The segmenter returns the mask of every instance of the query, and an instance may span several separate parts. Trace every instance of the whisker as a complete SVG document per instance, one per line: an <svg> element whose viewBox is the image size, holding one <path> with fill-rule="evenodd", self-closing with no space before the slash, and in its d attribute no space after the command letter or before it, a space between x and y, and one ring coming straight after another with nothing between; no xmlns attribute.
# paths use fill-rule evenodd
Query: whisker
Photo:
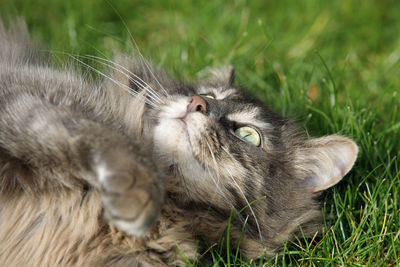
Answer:
<svg viewBox="0 0 400 267"><path fill-rule="evenodd" d="M263 241L263 239L260 227L256 216L248 200L243 191L237 182L234 178L230 171L227 169L226 169L229 175L233 181L236 186L239 190L246 202L255 220L259 234L260 240ZM229 151L227 151L225 147L222 146L222 148L227 154L230 157L234 160L233 156L231 155Z"/></svg>
<svg viewBox="0 0 400 267"><path fill-rule="evenodd" d="M209 213L211 208L211 203L213 203L217 195L221 196L225 201L226 203L232 207L232 206L229 201L226 197L225 195L220 188L218 183L217 183L216 179L212 173L210 168L209 167L207 162L205 162L205 168L211 179L215 185L217 189L217 191L209 202L210 203L208 206L207 213ZM203 159L205 154L203 151Z"/></svg>
<svg viewBox="0 0 400 267"><path fill-rule="evenodd" d="M206 143L211 154L214 165L215 170L217 175L218 181L218 185L220 181L220 177L219 172L217 166L216 160L213 152L212 151L211 147L207 140L206 139Z"/></svg>
<svg viewBox="0 0 400 267"><path fill-rule="evenodd" d="M222 191L219 185L220 181L220 175L217 166L216 160L213 152L210 145L207 140L205 140L209 151L212 157L213 161L214 169L217 176L217 180L215 180L215 179L211 172L210 168L209 168L207 163L206 167L215 184L216 184L217 189L222 197L224 198L227 204L231 206L231 208L235 210L236 213L237 211L237 210L231 202L230 204L230 202Z"/></svg>
<svg viewBox="0 0 400 267"><path fill-rule="evenodd" d="M102 59L110 62L112 63L108 64L99 60L95 59L100 57L88 56L89 55L85 56L78 56L85 58L90 59L103 65L111 68L116 71L117 71L125 76L131 81L144 90L145 90L151 94L147 95L145 95L151 98L156 102L159 103L163 103L163 102L160 97L156 94L155 95L154 89L152 89L149 85L145 86L141 84L126 73L119 69L111 65L112 64L117 64L113 62L105 59ZM129 87L131 91L136 91L131 88Z"/></svg>
<svg viewBox="0 0 400 267"><path fill-rule="evenodd" d="M116 84L121 86L130 94L134 96L137 96L137 92L131 90L131 88L115 80L86 63L81 60L70 54L66 54L69 56L73 59L77 61L86 67L94 71L98 74L108 79ZM157 109L158 109L158 105L154 103L148 99L144 99L145 102L151 106Z"/></svg>
<svg viewBox="0 0 400 267"><path fill-rule="evenodd" d="M206 169L210 177L216 186L219 192L218 192L219 194L236 214L238 214L238 211L225 195L220 189L216 180L209 167L207 162L205 161L204 161L205 165L205 169ZM204 147L202 144L202 153L203 159L205 159L205 154ZM209 204L207 212L208 214L211 208L211 204ZM209 201L212 202L216 198L214 197ZM211 151L210 151L211 153L213 152ZM242 218L240 217L239 217L240 219Z"/></svg>
<svg viewBox="0 0 400 267"><path fill-rule="evenodd" d="M107 0L107 2L118 16L123 24L129 35L131 41L138 53L142 62L146 67L160 87L165 93L167 96L168 94L168 92L166 90L158 80L157 78L151 69L151 68L143 56L130 30L125 21L120 14L111 3Z"/></svg>
<svg viewBox="0 0 400 267"><path fill-rule="evenodd" d="M138 76L132 72L128 69L121 65L108 59L95 56L91 55L85 55L88 57L92 59L95 59L105 61L116 66L117 66L126 72L125 75L129 74L136 78L139 81L133 80L134 81L138 83L135 83L135 84L142 87L143 88L149 88L153 95L156 97L162 102L162 100L161 98L155 90L151 86ZM116 70L120 71L121 73L123 72L119 69ZM95 61L101 63L103 62L97 61ZM140 84L139 82L140 80Z"/></svg>
<svg viewBox="0 0 400 267"><path fill-rule="evenodd" d="M144 86L125 73L121 70L111 65L111 64L116 65L117 65L123 68L124 67L110 60L104 58L88 55L84 56L60 51L56 51L52 50L54 51L47 51L54 54L63 54L68 56L81 63L87 67L90 67L90 69L94 70L102 76L107 78L118 84L122 84L118 82L117 82L103 73L99 73L100 72L96 69L77 59L78 58L83 58L92 60L105 66L113 69L124 75L138 86L143 89L150 93L152 95L146 94L146 96L150 97L157 103L164 103L164 102L160 97L155 91L155 90L133 73L128 70L124 68L127 71L134 76L139 78L146 86ZM131 88L127 86L124 86L125 91L128 87L130 91L135 92L135 94L130 94L136 96L137 92ZM106 63L99 60L103 60L107 62L110 62L110 64L106 64Z"/></svg>

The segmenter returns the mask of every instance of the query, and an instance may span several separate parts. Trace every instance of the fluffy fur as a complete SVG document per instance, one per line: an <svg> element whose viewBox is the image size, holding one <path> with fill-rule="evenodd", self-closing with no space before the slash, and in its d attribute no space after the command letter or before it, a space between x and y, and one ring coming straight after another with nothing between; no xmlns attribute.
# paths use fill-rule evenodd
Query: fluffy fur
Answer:
<svg viewBox="0 0 400 267"><path fill-rule="evenodd" d="M358 152L357 146L350 139L336 135L313 139L304 137L291 122L270 111L259 101L233 85L233 68L215 72L214 78L202 83L189 85L173 80L144 61L122 56L113 61L97 58L91 58L109 67L110 73L102 73L105 81L97 82L82 78L69 68L58 70L51 66L31 44L24 23L18 22L7 29L0 23L0 262L2 266L127 266L184 264L183 257L194 259L199 248L195 237L200 236L210 243L217 242L224 233L232 210L235 218L232 223L230 236L233 244L239 240L245 221L244 236L240 243L241 252L250 257L274 254L285 240L289 240L301 232L308 236L313 235L321 229L322 216L315 195L339 182L352 167ZM244 126L253 128L262 140L257 147L236 134L235 130Z"/></svg>

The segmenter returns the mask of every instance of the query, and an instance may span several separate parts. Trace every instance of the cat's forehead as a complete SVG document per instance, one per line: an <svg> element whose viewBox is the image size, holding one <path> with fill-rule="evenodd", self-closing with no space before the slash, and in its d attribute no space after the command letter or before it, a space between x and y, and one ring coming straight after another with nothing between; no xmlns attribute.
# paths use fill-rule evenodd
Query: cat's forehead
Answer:
<svg viewBox="0 0 400 267"><path fill-rule="evenodd" d="M219 87L207 86L200 86L197 91L198 94L212 94L215 99L220 100L225 99L229 97L236 96L238 95L238 90L234 88Z"/></svg>
<svg viewBox="0 0 400 267"><path fill-rule="evenodd" d="M271 124L266 121L265 110L266 112L265 106L261 104L261 102L257 101L252 97L239 89L228 87L204 86L200 86L197 91L198 94L210 94L217 100L225 100L224 106L226 117L228 120L236 122L236 123L245 125L250 124L260 128L270 128Z"/></svg>
<svg viewBox="0 0 400 267"><path fill-rule="evenodd" d="M245 125L250 124L259 128L271 128L271 124L267 122L264 120L260 119L262 111L259 107L248 105L250 106L242 106L242 108L231 112L226 116L229 121L233 121L239 124Z"/></svg>

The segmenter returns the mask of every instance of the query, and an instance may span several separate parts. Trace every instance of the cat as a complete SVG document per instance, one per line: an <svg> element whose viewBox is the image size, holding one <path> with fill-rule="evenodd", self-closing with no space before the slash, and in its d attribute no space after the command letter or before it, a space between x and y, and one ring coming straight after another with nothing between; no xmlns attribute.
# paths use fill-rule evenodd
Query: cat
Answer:
<svg viewBox="0 0 400 267"><path fill-rule="evenodd" d="M105 77L101 82L78 74L72 67L55 68L31 41L24 23L20 20L7 27L0 24L0 266L152 266L185 265L185 259L197 259L205 247L196 242L198 236L212 245L225 235L230 221L230 241L235 245L240 244L241 253L248 257L271 256L278 252L284 242L298 236L311 236L321 231L323 218L317 199L318 194L338 183L352 167L357 157L359 147L348 137L333 135L317 138L308 138L291 122L270 110L259 100L234 85L234 70L230 67L215 71L213 77L203 82L187 84L171 78L139 57L119 56L113 61L96 57L90 59L108 67L109 72L98 72ZM78 63L85 64L81 57L71 55Z"/></svg>

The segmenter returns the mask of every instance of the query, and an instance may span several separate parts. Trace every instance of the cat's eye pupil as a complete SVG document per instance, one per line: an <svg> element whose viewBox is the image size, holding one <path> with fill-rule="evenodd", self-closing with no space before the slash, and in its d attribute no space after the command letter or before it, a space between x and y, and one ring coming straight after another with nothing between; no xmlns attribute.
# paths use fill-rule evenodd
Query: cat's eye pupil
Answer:
<svg viewBox="0 0 400 267"><path fill-rule="evenodd" d="M238 128L235 130L235 134L239 137L255 146L260 146L261 142L261 138L259 134L254 128L246 126Z"/></svg>

